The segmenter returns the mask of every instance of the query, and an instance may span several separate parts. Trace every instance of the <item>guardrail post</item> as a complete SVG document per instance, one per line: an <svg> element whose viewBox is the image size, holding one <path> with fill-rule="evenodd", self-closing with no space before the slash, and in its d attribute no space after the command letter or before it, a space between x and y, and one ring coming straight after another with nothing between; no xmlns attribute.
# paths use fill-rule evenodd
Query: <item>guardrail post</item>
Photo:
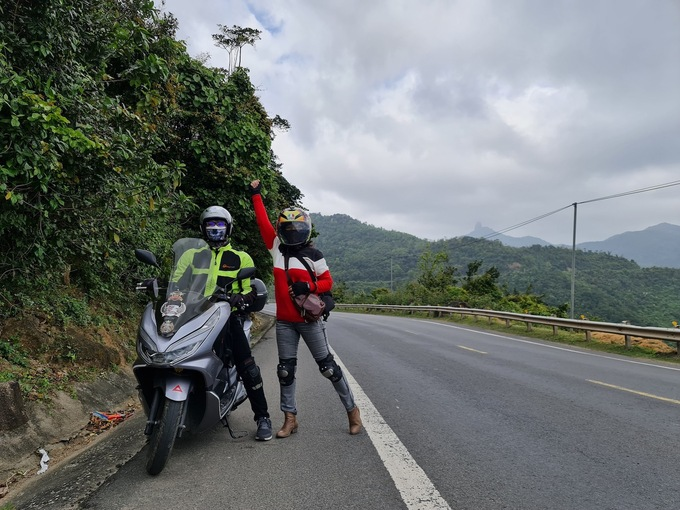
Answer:
<svg viewBox="0 0 680 510"><path fill-rule="evenodd" d="M626 349L630 349L631 347L631 336L629 335L624 335L625 343L625 347Z"/></svg>
<svg viewBox="0 0 680 510"><path fill-rule="evenodd" d="M527 331L532 331L532 324L531 322L527 322L526 325Z"/></svg>
<svg viewBox="0 0 680 510"><path fill-rule="evenodd" d="M552 328L553 332L553 336L557 336L557 332L558 330L557 326L553 325Z"/></svg>
<svg viewBox="0 0 680 510"><path fill-rule="evenodd" d="M589 330L585 330L585 338L586 342L587 342L591 341L592 337L592 332Z"/></svg>

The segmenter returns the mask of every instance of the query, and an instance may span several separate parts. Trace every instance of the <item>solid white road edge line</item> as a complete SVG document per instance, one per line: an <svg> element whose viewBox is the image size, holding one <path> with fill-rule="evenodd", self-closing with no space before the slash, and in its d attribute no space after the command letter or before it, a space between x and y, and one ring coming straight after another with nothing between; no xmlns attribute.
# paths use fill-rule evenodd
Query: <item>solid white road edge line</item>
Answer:
<svg viewBox="0 0 680 510"><path fill-rule="evenodd" d="M447 509L451 508L443 498L428 477L412 457L406 448L383 418L346 367L341 361L335 352L333 352L336 361L341 367L346 377L354 395L355 401L360 410L363 426L400 493L403 501L409 509L420 510Z"/></svg>
<svg viewBox="0 0 680 510"><path fill-rule="evenodd" d="M601 354L564 347L542 343L494 333L482 330L471 329L454 325L446 324L431 321L421 320L417 320L420 322L442 326L449 328L456 329L509 340L515 342L529 344L541 347L564 351L579 355L602 358L623 363L634 364L675 371L680 371L680 367L668 366L622 358L619 358Z"/></svg>

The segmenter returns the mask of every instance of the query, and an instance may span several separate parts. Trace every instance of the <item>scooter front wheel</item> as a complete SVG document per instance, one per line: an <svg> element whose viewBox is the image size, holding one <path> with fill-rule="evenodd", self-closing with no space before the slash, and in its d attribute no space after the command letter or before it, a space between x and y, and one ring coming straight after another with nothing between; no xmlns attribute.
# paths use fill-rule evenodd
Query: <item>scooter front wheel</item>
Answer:
<svg viewBox="0 0 680 510"><path fill-rule="evenodd" d="M149 443L149 450L146 468L149 475L157 475L163 470L171 454L178 432L185 402L181 402L165 399L160 418L157 424L154 426Z"/></svg>

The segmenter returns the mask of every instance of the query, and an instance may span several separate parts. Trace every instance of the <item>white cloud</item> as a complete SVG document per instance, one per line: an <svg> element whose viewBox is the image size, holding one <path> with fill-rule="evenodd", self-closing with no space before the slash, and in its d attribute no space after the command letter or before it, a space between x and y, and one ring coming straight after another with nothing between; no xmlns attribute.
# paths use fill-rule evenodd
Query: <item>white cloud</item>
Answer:
<svg viewBox="0 0 680 510"><path fill-rule="evenodd" d="M491 98L489 102L504 122L510 126L521 136L538 145L543 144L559 143L559 138L574 126L578 126L580 118L587 114L587 99L583 92L566 87L560 88L533 85L518 96L511 98L507 97Z"/></svg>
<svg viewBox="0 0 680 510"><path fill-rule="evenodd" d="M312 2L300 0L213 0L202 2L200 9L184 0L167 0L166 7L179 18L179 37L187 40L191 54L210 52L215 66L227 55L213 46L211 34L217 32L217 24L247 26L263 29L262 40L243 50L243 61L267 111L290 120L292 130L278 135L273 144L287 179L305 194L305 205L313 212L348 214L361 221L433 239L467 234L477 221L498 231L574 203L677 180L680 174L680 8L675 0L566 2L479 0L376 0L368 3L355 0ZM596 240L663 222L680 223L676 187L583 205L579 210L579 240ZM571 210L566 210L507 234L539 236L552 242L571 243Z"/></svg>

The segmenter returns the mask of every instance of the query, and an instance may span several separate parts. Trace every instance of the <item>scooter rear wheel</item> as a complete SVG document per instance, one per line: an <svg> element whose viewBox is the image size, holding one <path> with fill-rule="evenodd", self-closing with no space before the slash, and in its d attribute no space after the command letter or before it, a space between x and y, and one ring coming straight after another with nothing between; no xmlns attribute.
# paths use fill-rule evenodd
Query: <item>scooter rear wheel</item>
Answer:
<svg viewBox="0 0 680 510"><path fill-rule="evenodd" d="M149 443L149 450L146 468L149 475L157 475L163 470L171 454L179 429L181 419L183 412L184 402L179 402L167 399L165 399L161 415L158 423L154 426Z"/></svg>

